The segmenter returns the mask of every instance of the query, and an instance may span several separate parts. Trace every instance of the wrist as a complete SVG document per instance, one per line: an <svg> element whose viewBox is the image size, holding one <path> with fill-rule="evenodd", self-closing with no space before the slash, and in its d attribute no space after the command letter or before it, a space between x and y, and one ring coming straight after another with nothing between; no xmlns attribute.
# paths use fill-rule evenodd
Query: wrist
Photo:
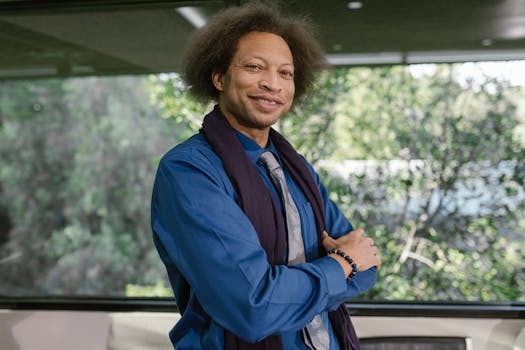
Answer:
<svg viewBox="0 0 525 350"><path fill-rule="evenodd" d="M345 258L343 258L336 254L327 254L327 256L331 258L337 262L340 266L343 271L345 279L347 279L352 270L352 269L344 259Z"/></svg>
<svg viewBox="0 0 525 350"><path fill-rule="evenodd" d="M357 273L357 265L352 258L343 251L339 249L330 249L327 253L329 256L337 260L343 269L345 273L346 278L349 279L353 278Z"/></svg>

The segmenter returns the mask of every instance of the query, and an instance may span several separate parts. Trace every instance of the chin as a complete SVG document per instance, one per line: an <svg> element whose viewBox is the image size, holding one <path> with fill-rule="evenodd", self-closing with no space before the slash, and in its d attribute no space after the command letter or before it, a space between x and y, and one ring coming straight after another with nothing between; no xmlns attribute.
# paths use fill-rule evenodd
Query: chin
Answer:
<svg viewBox="0 0 525 350"><path fill-rule="evenodd" d="M272 126L277 123L277 121L281 118L279 117L275 118L262 120L256 120L254 123L255 126L260 129L268 128Z"/></svg>
<svg viewBox="0 0 525 350"><path fill-rule="evenodd" d="M254 116L254 122L257 124L264 125L268 127L274 125L279 119L283 117L286 113L285 111L280 111L278 112L274 112L270 114L262 113L256 113Z"/></svg>

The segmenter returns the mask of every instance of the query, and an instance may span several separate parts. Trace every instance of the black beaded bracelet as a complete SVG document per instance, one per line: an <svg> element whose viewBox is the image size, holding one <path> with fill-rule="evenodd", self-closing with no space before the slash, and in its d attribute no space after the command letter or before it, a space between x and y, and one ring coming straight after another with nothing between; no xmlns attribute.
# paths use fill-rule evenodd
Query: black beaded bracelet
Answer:
<svg viewBox="0 0 525 350"><path fill-rule="evenodd" d="M345 252L339 249L334 249L336 248L328 250L327 254L336 254L344 258L351 266L352 267L352 271L351 272L347 278L350 279L354 277L357 273L357 266L353 259L348 256Z"/></svg>

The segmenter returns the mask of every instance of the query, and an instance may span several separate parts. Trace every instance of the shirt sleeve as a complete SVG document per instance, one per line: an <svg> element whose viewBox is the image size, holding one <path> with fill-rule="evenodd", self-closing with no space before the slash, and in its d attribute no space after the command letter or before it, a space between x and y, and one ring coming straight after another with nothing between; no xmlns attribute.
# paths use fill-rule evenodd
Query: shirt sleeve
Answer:
<svg viewBox="0 0 525 350"><path fill-rule="evenodd" d="M353 226L340 209L329 197L327 190L320 180L318 175L312 167L307 163L308 166L313 175L321 193L325 209L325 224L326 230L332 237L336 238L354 230ZM343 301L349 299L354 298L370 289L375 285L377 277L377 267L373 267L365 271L359 271L356 276L347 281L347 286ZM336 309L338 305L333 304L330 308L331 310Z"/></svg>
<svg viewBox="0 0 525 350"><path fill-rule="evenodd" d="M235 201L234 191L221 166L220 160L211 159L209 155L196 150L188 149L163 158L158 169L154 187L152 210L152 224L156 242L162 246L163 258L167 266L173 265L192 288L203 308L215 322L248 341L257 341L269 335L299 330L317 314L329 309L348 294L349 284L340 276L342 269L334 259L326 257L308 263L291 266L281 265L273 266L269 265L254 228Z"/></svg>

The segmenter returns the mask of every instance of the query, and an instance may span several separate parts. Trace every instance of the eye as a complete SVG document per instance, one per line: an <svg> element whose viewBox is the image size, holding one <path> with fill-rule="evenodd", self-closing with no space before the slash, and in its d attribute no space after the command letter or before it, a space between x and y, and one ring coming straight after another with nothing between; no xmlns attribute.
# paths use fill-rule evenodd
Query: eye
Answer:
<svg viewBox="0 0 525 350"><path fill-rule="evenodd" d="M258 72L262 70L262 67L260 65L256 64L247 64L244 66L248 71Z"/></svg>
<svg viewBox="0 0 525 350"><path fill-rule="evenodd" d="M292 71L288 70L283 70L279 73L286 79L293 79L294 77L294 73Z"/></svg>

